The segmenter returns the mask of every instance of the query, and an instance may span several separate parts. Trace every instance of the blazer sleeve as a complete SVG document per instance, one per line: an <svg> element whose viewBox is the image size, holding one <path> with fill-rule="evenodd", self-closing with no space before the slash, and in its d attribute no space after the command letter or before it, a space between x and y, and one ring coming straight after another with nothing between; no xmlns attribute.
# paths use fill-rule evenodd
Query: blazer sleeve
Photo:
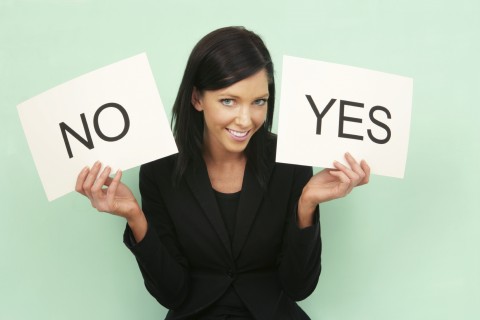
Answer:
<svg viewBox="0 0 480 320"><path fill-rule="evenodd" d="M176 238L175 231L158 187L155 173L151 166L145 165L140 168L140 189L142 201L142 208L146 216L148 227L146 235L140 242L136 244L128 223L124 235L124 242L135 256L145 283L146 288L150 293L160 304L169 309L174 309L181 305L187 294L189 285L189 281L188 264L186 259L181 253Z"/></svg>
<svg viewBox="0 0 480 320"><path fill-rule="evenodd" d="M285 293L290 296L293 300L298 301L305 299L313 292L317 285L321 270L321 255L322 247L320 231L320 220L319 205L315 211L313 225L303 229L299 228L297 222L297 206L302 190L313 174L311 167L300 166L296 166L293 180L291 196L289 203L289 215L286 224L286 232L279 260L279 277L284 289Z"/></svg>

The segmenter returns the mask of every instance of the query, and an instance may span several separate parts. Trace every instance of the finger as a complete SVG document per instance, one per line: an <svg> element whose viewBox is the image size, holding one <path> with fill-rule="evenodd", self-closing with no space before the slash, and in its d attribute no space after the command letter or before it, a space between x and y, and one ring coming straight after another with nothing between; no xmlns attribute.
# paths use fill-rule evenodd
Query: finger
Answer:
<svg viewBox="0 0 480 320"><path fill-rule="evenodd" d="M363 169L360 165L351 154L347 152L345 155L345 158L349 164L351 169L358 175L358 179L355 183L355 184L359 184L364 178L365 177L365 173Z"/></svg>
<svg viewBox="0 0 480 320"><path fill-rule="evenodd" d="M339 170L330 170L329 173L334 176L338 178L342 183L350 183L350 179L343 171Z"/></svg>
<svg viewBox="0 0 480 320"><path fill-rule="evenodd" d="M352 188L350 187L351 183L351 179L342 171L337 171L333 170L328 173L340 180L340 185L339 183L337 189L333 189L331 190L331 194L332 198L337 198L346 196L351 190Z"/></svg>
<svg viewBox="0 0 480 320"><path fill-rule="evenodd" d="M350 168L337 161L334 161L334 166L339 170L345 173L350 180L356 185L358 183L359 175Z"/></svg>
<svg viewBox="0 0 480 320"><path fill-rule="evenodd" d="M107 191L107 201L109 204L109 206L113 207L115 202L115 197L118 187L120 184L121 179L122 175L122 171L118 170L115 175L113 179L112 178L110 182Z"/></svg>
<svg viewBox="0 0 480 320"><path fill-rule="evenodd" d="M360 163L360 165L365 173L365 177L363 179L360 183L359 185L363 185L368 183L369 181L371 170L369 166L365 160L362 160Z"/></svg>
<svg viewBox="0 0 480 320"><path fill-rule="evenodd" d="M82 186L84 191L89 198L91 198L91 189L98 175L98 173L101 167L101 163L99 161L95 162L88 174Z"/></svg>
<svg viewBox="0 0 480 320"><path fill-rule="evenodd" d="M104 186L108 186L106 187L110 186L110 185L113 180L113 177L112 179L109 175L104 183Z"/></svg>
<svg viewBox="0 0 480 320"><path fill-rule="evenodd" d="M89 168L87 166L83 168L78 175L77 178L75 186L75 190L85 196L87 196L86 195L83 189L83 184L89 172Z"/></svg>
<svg viewBox="0 0 480 320"><path fill-rule="evenodd" d="M107 166L98 177L93 184L91 189L91 193L94 198L100 198L103 194L102 189L105 184L105 183L108 178L111 171L111 167Z"/></svg>

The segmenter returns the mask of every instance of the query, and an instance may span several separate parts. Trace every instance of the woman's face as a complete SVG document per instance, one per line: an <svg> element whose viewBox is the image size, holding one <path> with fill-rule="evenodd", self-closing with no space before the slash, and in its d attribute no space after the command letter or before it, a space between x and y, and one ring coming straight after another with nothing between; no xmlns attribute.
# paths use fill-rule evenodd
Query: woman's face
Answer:
<svg viewBox="0 0 480 320"><path fill-rule="evenodd" d="M206 90L201 93L195 90L192 96L192 103L196 110L203 111L204 117L204 146L211 152L216 154L231 153L239 153L243 152L254 133L262 126L266 118L267 110L267 103L269 95L268 86L268 78L265 70L261 70L255 74L226 88L215 90Z"/></svg>

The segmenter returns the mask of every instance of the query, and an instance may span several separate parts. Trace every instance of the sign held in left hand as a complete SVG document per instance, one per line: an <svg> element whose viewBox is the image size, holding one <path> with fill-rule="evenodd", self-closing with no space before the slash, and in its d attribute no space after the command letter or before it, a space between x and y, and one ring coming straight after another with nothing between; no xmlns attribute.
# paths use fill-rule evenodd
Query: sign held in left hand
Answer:
<svg viewBox="0 0 480 320"><path fill-rule="evenodd" d="M412 101L413 80L409 78L391 74L342 65L288 56L284 56L283 65L278 136L277 161L281 162L321 167L332 168L334 160L344 162L344 152L349 152L358 159L365 159L371 168L371 172L375 174L400 178L404 176L408 147Z"/></svg>

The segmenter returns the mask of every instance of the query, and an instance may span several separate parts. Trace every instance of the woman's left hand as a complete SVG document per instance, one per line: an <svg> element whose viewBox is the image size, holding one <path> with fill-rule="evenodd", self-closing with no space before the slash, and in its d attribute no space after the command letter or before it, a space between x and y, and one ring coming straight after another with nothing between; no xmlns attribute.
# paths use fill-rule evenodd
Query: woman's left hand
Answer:
<svg viewBox="0 0 480 320"><path fill-rule="evenodd" d="M313 220L312 215L316 206L320 203L343 197L349 194L354 187L368 183L370 175L370 168L364 159L359 164L349 153L345 153L345 158L350 167L348 167L336 161L334 163L335 169L325 169L319 172L311 178L304 188L298 204L298 216L300 226L305 225L310 225Z"/></svg>

